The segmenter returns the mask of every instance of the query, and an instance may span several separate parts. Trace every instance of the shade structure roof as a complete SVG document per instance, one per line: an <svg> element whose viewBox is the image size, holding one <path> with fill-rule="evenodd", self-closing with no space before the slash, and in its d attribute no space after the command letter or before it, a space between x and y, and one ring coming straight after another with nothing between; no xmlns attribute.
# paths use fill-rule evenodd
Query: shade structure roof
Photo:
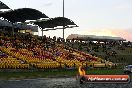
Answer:
<svg viewBox="0 0 132 88"><path fill-rule="evenodd" d="M52 18L48 20L44 21L46 20L41 21L37 21L33 23L36 25L37 25L43 29L48 28L54 28L58 26L64 26L64 27L69 25L73 25L77 26L73 21L67 18L63 17L55 17L57 18Z"/></svg>
<svg viewBox="0 0 132 88"><path fill-rule="evenodd" d="M73 21L67 18L63 17L57 17L53 19L52 18L53 23L57 25L58 26L63 26L72 25L76 25Z"/></svg>
<svg viewBox="0 0 132 88"><path fill-rule="evenodd" d="M37 22L37 21L33 23L36 25L37 25L43 29L48 28L53 28L57 26L58 25L56 25L51 21L53 20L49 20L47 21L43 21Z"/></svg>
<svg viewBox="0 0 132 88"><path fill-rule="evenodd" d="M0 1L0 9L10 9L7 5Z"/></svg>
<svg viewBox="0 0 132 88"><path fill-rule="evenodd" d="M13 23L18 22L25 22L27 20L36 20L42 18L48 18L48 16L47 16L41 12L35 9L29 8L18 8L20 9L11 10L4 12L0 13L0 17L4 17L3 18L8 20L9 21Z"/></svg>
<svg viewBox="0 0 132 88"><path fill-rule="evenodd" d="M68 36L67 39L72 40L73 39L78 40L89 41L87 40L96 41L125 41L127 40L120 37L115 37L107 36L103 36L89 35L82 35L76 34L72 34Z"/></svg>

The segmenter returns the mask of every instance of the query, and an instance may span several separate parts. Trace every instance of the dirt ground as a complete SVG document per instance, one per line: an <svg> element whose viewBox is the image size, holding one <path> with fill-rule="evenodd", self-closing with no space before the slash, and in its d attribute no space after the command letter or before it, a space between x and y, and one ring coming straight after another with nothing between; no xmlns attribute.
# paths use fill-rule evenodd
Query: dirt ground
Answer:
<svg viewBox="0 0 132 88"><path fill-rule="evenodd" d="M113 84L107 84L109 83L105 84L98 83L94 84L93 83L91 84L92 83L79 84L76 79L77 78L39 78L35 79L29 79L17 80L11 79L13 80L9 79L11 80L0 80L0 88L132 88L132 82L128 83L120 84L122 83L118 84L120 83L116 84L117 83Z"/></svg>

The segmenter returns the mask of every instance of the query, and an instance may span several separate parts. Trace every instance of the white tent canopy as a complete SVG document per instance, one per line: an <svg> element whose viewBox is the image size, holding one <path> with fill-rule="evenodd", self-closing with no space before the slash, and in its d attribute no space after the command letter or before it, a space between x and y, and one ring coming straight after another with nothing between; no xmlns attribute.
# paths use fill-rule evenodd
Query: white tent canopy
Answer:
<svg viewBox="0 0 132 88"><path fill-rule="evenodd" d="M13 28L24 29L22 30L26 29L30 30L34 32L38 32L38 26L34 25L30 25L19 23L15 23L13 24L7 21L8 20L0 19L0 27L15 27ZM14 26L12 26L12 25L13 25Z"/></svg>
<svg viewBox="0 0 132 88"><path fill-rule="evenodd" d="M12 27L12 24L6 20L4 20L0 19L0 26L5 27Z"/></svg>
<svg viewBox="0 0 132 88"><path fill-rule="evenodd" d="M77 40L86 40L84 41L91 40L95 41L98 40L108 40L121 41L125 41L127 40L120 37L115 37L107 36L103 36L89 35L82 35L76 34L72 34L68 36L67 39L70 40L74 39Z"/></svg>
<svg viewBox="0 0 132 88"><path fill-rule="evenodd" d="M22 29L22 30L26 29L30 30L34 32L38 32L38 26L30 25L20 23L16 23L15 25L14 23L14 28Z"/></svg>

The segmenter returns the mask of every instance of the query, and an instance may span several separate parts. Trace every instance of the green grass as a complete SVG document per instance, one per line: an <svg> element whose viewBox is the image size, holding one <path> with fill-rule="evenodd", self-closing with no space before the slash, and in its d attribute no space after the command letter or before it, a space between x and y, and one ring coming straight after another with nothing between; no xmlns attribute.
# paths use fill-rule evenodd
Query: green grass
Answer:
<svg viewBox="0 0 132 88"><path fill-rule="evenodd" d="M93 69L89 70L86 70L86 73L89 74L114 74L112 75L117 74L123 74L123 70L121 69Z"/></svg>
<svg viewBox="0 0 132 88"><path fill-rule="evenodd" d="M69 70L60 69L56 70L50 70L42 71L38 71L28 72L30 71L26 72L0 72L0 79L20 79L29 78L33 78L48 77L65 77L63 76L70 77L74 77L78 74L78 70L76 69L77 70L73 69L75 70ZM119 69L87 69L86 72L86 74L114 74L112 75L117 74L123 74L123 70Z"/></svg>
<svg viewBox="0 0 132 88"><path fill-rule="evenodd" d="M28 72L30 71L26 72L0 72L0 79L5 79L16 78L20 79L27 78L32 78L47 77L53 77L68 76L73 76L77 74L77 70L48 70L44 71L38 71Z"/></svg>
<svg viewBox="0 0 132 88"><path fill-rule="evenodd" d="M132 55L132 48L128 47L125 47L125 50L119 50L115 47L112 48L117 52L116 57L112 56L109 57L109 60L116 63L123 63L132 64L132 57L131 59ZM104 53L106 52L102 52L103 48L99 48L99 50L98 48L99 52L94 52L98 55L97 56L103 59L105 59L106 54ZM109 51L109 50L108 49L108 51Z"/></svg>

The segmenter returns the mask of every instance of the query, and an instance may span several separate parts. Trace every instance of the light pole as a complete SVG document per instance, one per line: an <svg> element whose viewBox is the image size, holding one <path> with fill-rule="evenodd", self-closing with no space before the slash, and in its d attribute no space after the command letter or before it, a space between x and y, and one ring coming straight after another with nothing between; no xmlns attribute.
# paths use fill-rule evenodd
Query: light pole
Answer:
<svg viewBox="0 0 132 88"><path fill-rule="evenodd" d="M63 40L64 38L64 28L65 30L64 25L64 21L63 24ZM64 0L63 1L63 19L64 17Z"/></svg>

